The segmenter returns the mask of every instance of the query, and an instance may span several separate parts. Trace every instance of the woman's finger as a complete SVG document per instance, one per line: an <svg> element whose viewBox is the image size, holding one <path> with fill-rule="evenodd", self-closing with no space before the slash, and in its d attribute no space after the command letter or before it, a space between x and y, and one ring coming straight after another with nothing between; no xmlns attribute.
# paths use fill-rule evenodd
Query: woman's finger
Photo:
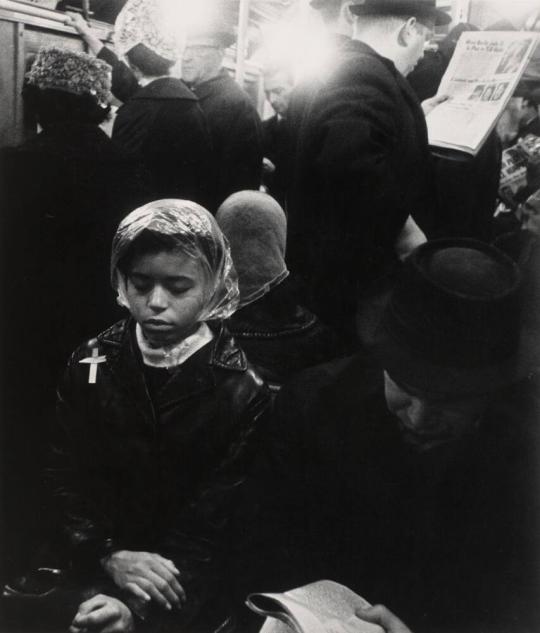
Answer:
<svg viewBox="0 0 540 633"><path fill-rule="evenodd" d="M88 628L100 627L108 622L117 619L117 612L113 605L109 604L105 604L105 605L82 617L79 625Z"/></svg>
<svg viewBox="0 0 540 633"><path fill-rule="evenodd" d="M174 602L178 601L185 602L185 593L179 582L174 574L158 560L153 562L151 569L155 574L168 584L176 599L172 601ZM158 585L158 588L165 588Z"/></svg>
<svg viewBox="0 0 540 633"><path fill-rule="evenodd" d="M77 614L74 620L75 621L78 615L85 615L103 606L107 603L105 596L101 594L97 594L97 595L87 600L79 605Z"/></svg>
<svg viewBox="0 0 540 633"><path fill-rule="evenodd" d="M172 605L179 607L181 606L181 599L174 591L169 581L175 578L169 574L170 580L150 570L147 578L162 595L164 595L168 602Z"/></svg>
<svg viewBox="0 0 540 633"><path fill-rule="evenodd" d="M165 558L160 555L156 555L166 567L168 567L172 573L176 575L180 575L180 571L177 568L173 561Z"/></svg>
<svg viewBox="0 0 540 633"><path fill-rule="evenodd" d="M143 602L147 603L151 601L151 596L146 592L138 585L134 582L130 581L125 585L124 589L130 593L135 597Z"/></svg>
<svg viewBox="0 0 540 633"><path fill-rule="evenodd" d="M164 595L160 591L148 578L144 577L140 577L135 581L141 589L151 597L152 601L167 610L171 610L172 606Z"/></svg>

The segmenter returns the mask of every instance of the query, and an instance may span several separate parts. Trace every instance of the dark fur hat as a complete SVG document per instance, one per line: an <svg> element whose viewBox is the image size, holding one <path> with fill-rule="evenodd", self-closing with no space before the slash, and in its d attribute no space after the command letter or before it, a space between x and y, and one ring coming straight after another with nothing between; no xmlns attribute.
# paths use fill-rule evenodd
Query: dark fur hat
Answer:
<svg viewBox="0 0 540 633"><path fill-rule="evenodd" d="M403 15L414 16L420 19L425 18L434 20L436 26L440 26L448 24L452 21L449 14L437 8L436 4L436 0L355 0L355 3L350 7L351 13L358 16L367 15Z"/></svg>
<svg viewBox="0 0 540 633"><path fill-rule="evenodd" d="M373 351L389 375L398 382L427 393L464 395L485 393L510 384L528 373L532 360L527 351L528 346L520 325L520 272L512 260L496 248L475 240L465 239L448 239L429 242L416 249L405 262L394 289L389 294L369 340Z"/></svg>

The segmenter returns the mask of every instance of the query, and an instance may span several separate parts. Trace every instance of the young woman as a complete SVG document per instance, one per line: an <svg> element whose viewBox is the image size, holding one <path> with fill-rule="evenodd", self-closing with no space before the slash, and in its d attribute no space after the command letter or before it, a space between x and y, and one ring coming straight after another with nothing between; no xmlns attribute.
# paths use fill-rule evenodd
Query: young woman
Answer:
<svg viewBox="0 0 540 633"><path fill-rule="evenodd" d="M107 630L116 621L120 630L128 630L139 617L155 625L155 619L194 631L215 630L226 618L222 571L226 551L225 532L244 473L251 431L268 404L267 388L247 363L245 355L219 323L235 310L239 293L228 245L212 216L196 203L179 200L159 200L134 211L121 222L113 242L111 273L119 301L132 314L74 352L59 388L58 431L54 446L55 459L50 472L62 513L63 533L68 540L69 563L83 586L91 577L101 594L80 605L71 630Z"/></svg>

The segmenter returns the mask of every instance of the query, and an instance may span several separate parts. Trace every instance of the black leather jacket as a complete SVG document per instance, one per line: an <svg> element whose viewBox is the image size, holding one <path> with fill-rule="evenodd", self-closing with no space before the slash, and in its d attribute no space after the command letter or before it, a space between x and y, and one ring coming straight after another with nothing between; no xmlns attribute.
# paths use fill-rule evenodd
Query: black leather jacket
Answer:
<svg viewBox="0 0 540 633"><path fill-rule="evenodd" d="M326 362L339 356L341 351L337 337L333 331L322 323L314 314L298 303L298 288L288 277L261 298L235 312L227 322L227 327L245 351L249 360L273 390L277 390L296 373L309 367Z"/></svg>
<svg viewBox="0 0 540 633"><path fill-rule="evenodd" d="M99 557L120 549L155 552L172 559L181 572L181 582L188 596L187 606L181 613L181 624L192 623L204 604L204 618L213 615L212 601L223 581L224 536L249 456L249 438L258 420L269 404L268 392L263 382L248 364L245 355L225 329L216 330L215 339L190 357L151 398L134 335L134 322L130 320L120 322L79 348L71 358L59 389L58 418L50 475L56 499L60 502L63 526L72 565L86 577L98 568ZM95 384L90 383L90 357L97 355L97 376Z"/></svg>

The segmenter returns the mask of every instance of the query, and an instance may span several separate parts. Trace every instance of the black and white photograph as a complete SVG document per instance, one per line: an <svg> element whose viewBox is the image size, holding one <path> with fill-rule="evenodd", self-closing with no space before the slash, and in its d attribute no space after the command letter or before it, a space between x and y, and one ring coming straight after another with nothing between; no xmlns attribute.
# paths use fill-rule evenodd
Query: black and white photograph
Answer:
<svg viewBox="0 0 540 633"><path fill-rule="evenodd" d="M540 4L534 0L0 0L0 633L540 633L540 46Z"/></svg>

